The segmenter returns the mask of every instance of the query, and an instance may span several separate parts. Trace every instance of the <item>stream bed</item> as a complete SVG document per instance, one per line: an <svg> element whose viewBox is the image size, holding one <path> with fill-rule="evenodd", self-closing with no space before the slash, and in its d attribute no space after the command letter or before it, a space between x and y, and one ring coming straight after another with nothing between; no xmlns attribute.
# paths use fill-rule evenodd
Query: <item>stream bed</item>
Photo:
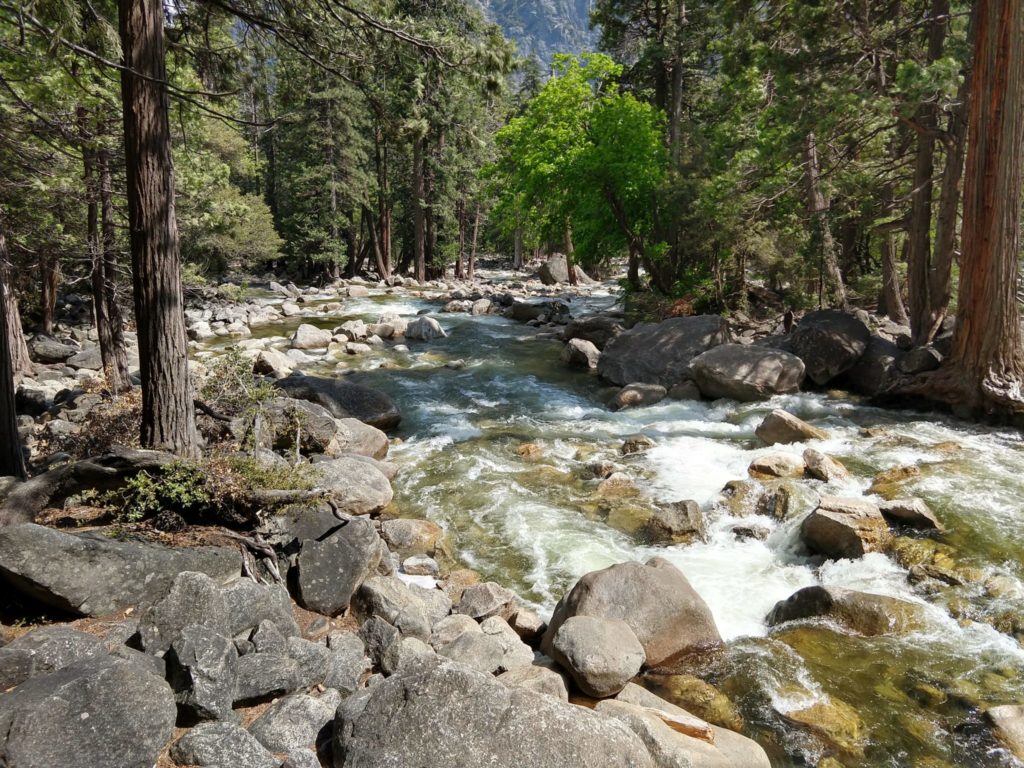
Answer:
<svg viewBox="0 0 1024 768"><path fill-rule="evenodd" d="M1019 432L978 426L931 415L876 409L840 393L798 394L760 403L669 401L644 409L610 412L603 404L608 389L596 376L569 370L559 360L560 342L536 338L537 330L501 317L441 313L438 301L376 292L371 297L347 300L342 315L298 319L256 331L286 349L286 338L300 321L331 328L350 318L375 322L383 311L411 315L428 308L450 335L428 343L408 341L409 350L333 359L310 371L328 375L349 367L354 381L377 387L394 397L404 416L389 458L402 469L395 481L395 507L405 517L425 517L445 527L456 559L489 579L513 588L545 617L581 574L618 562L662 556L680 567L709 606L726 643L725 651L686 662L674 675L650 682L661 695L692 704L694 675L712 683L733 702L718 709L719 719L760 741L776 766L1019 766L994 740L982 714L989 705L1024 702L1024 651L1013 633L1024 638L1024 509L1024 442ZM879 472L909 465L920 471L899 486L899 495L923 497L946 527L941 554L968 576L961 584L915 585L908 577L908 559L935 554L928 541L905 540L904 564L877 552L857 560L825 561L810 556L798 541L799 522L821 495L861 496ZM818 584L846 587L921 603L925 624L910 633L865 638L823 621L790 623L770 630L764 619L775 603L803 587ZM687 545L651 546L608 524L588 463L610 460L622 466L652 502L696 500L707 514L707 540ZM746 477L750 461L769 450L800 453L809 446L837 458L849 468L852 479L833 485L801 479L786 519L738 515L720 500L726 482ZM772 408L782 408L828 431L830 438L792 446L760 447L753 430ZM645 453L621 456L623 439L642 433L656 444ZM613 304L613 296L572 300L573 314ZM767 531L765 539L739 538L732 529L753 524ZM457 359L466 364L456 370L444 366Z"/></svg>

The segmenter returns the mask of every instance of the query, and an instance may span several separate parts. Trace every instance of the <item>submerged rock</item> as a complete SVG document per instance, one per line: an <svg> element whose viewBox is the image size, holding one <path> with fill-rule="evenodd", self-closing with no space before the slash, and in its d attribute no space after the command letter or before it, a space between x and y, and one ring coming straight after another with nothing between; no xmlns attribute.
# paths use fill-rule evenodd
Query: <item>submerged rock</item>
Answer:
<svg viewBox="0 0 1024 768"><path fill-rule="evenodd" d="M879 506L882 515L893 524L928 530L943 531L943 526L924 500L916 497L889 500L882 502Z"/></svg>
<svg viewBox="0 0 1024 768"><path fill-rule="evenodd" d="M818 738L828 747L846 756L859 759L863 757L868 738L865 726L856 710L848 704L837 698L831 697L824 700L819 700L804 708L788 711L778 711L783 719L806 730Z"/></svg>
<svg viewBox="0 0 1024 768"><path fill-rule="evenodd" d="M924 627L923 609L921 605L889 596L872 594L838 587L811 586L801 589L785 600L778 602L766 618L767 625L772 626L795 620L819 617L830 618L863 635L872 636L913 631Z"/></svg>
<svg viewBox="0 0 1024 768"><path fill-rule="evenodd" d="M656 667L685 652L719 645L721 639L709 608L694 590L680 570L663 558L653 558L645 564L634 562L621 563L586 574L558 604L542 640L541 650L551 657L555 637L561 624L571 617L579 615L622 620L630 627L644 649L647 667Z"/></svg>
<svg viewBox="0 0 1024 768"><path fill-rule="evenodd" d="M1024 705L1012 704L989 708L985 714L987 719L992 723L996 735L1018 759L1024 760Z"/></svg>

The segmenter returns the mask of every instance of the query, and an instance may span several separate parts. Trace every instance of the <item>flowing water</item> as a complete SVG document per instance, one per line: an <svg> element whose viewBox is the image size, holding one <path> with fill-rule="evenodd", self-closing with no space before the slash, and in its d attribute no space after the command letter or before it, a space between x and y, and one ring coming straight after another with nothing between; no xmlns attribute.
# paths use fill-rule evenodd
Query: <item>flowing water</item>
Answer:
<svg viewBox="0 0 1024 768"><path fill-rule="evenodd" d="M442 524L461 563L517 591L544 616L581 574L625 560L665 556L682 570L711 608L727 647L720 655L693 661L684 671L702 676L732 698L746 733L767 747L775 766L816 765L824 754L847 766L1014 766L1013 758L998 747L980 714L987 706L1024 701L1024 650L1011 633L1024 637L1024 441L1019 433L956 422L937 416L874 409L838 393L783 396L764 403L666 401L645 409L611 412L602 404L608 389L595 376L568 370L558 360L561 343L536 338L536 330L497 316L472 317L462 314L435 314L450 336L430 343L408 342L409 351L351 357L322 363L321 372L354 369L353 379L383 389L397 401L404 415L391 459L403 469L395 482L395 507L402 516L422 516ZM921 473L903 483L899 494L922 496L948 531L941 538L959 571L972 574L966 584L927 591L914 587L905 568L877 552L860 559L824 563L809 556L797 539L800 520L819 494L863 495L879 471L903 466L917 466ZM800 480L795 507L786 519L735 516L717 503L723 484L746 476L751 459L770 450L757 446L753 430L771 408L781 408L829 430L828 440L781 448L798 454L809 445L842 460L854 479L833 485ZM922 604L925 624L915 633L864 638L822 621L768 629L764 618L774 604L804 586L824 583L888 595ZM708 512L708 540L659 548L606 524L607 506L594 496L598 483L586 465L598 459L618 462L653 502L694 499ZM396 293L346 301L343 315L296 320L260 331L283 340L300 321L331 327L353 317L375 322L381 312L438 311L440 304ZM622 457L623 438L643 433L657 444L648 452ZM613 297L574 299L573 314L612 304ZM732 532L753 523L770 531L764 540L740 539ZM444 368L444 362L464 360L465 368Z"/></svg>

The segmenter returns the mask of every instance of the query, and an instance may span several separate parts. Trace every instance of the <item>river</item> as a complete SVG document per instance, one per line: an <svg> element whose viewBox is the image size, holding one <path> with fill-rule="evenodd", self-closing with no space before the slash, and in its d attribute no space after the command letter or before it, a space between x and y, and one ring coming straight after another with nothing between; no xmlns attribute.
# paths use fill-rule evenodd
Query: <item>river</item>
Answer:
<svg viewBox="0 0 1024 768"><path fill-rule="evenodd" d="M374 291L372 297L346 300L343 315L302 320L328 328L355 317L375 323L380 313L432 311L449 336L429 343L408 342L409 352L389 352L324 364L320 373L351 367L353 379L390 393L404 414L390 458L400 466L394 505L402 516L426 517L445 527L456 558L488 579L514 588L544 616L580 575L616 562L664 556L680 567L710 607L727 646L721 654L694 660L682 671L700 676L731 697L746 733L763 743L777 766L815 765L827 753L849 766L1017 766L993 739L980 714L986 706L1024 701L1024 651L1009 631L1024 631L1023 542L1024 441L1019 432L976 426L941 417L872 408L841 393L798 394L760 403L668 401L643 409L612 413L602 404L608 390L596 376L568 370L559 360L560 342L536 338L537 330L501 317L439 313L440 302ZM829 563L809 556L798 540L799 522L820 494L861 496L879 471L911 465L921 469L899 492L924 498L948 529L940 540L951 546L957 566L976 575L968 584L927 590L910 583L907 570L883 553ZM830 432L829 439L781 449L798 453L811 446L841 460L853 477L840 485L803 480L788 518L736 517L718 503L725 482L746 477L751 459L772 449L758 447L753 430L771 408L782 408ZM587 464L601 459L620 463L652 501L697 500L708 514L708 540L684 546L652 547L605 523ZM862 637L821 621L768 629L764 617L778 600L814 583L841 586L920 602L926 621L920 630L901 635ZM647 435L656 446L642 454L619 455L624 437ZM613 304L613 295L571 301L574 314ZM261 331L283 346L298 320ZM763 540L737 538L732 529L753 524L769 531ZM445 368L444 363L463 360L463 368Z"/></svg>

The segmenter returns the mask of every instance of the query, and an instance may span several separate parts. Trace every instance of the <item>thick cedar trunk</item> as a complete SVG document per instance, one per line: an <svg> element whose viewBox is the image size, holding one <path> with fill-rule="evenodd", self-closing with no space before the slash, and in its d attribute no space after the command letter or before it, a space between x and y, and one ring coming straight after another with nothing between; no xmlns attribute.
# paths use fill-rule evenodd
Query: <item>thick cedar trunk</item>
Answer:
<svg viewBox="0 0 1024 768"><path fill-rule="evenodd" d="M935 144L938 125L938 105L931 100L921 104L915 116L918 143L915 157L909 229L908 278L909 310L912 336L916 344L928 343L934 300L930 293L931 241ZM927 40L927 60L930 65L943 55L949 11L949 0L931 0Z"/></svg>
<svg viewBox="0 0 1024 768"><path fill-rule="evenodd" d="M12 361L12 345L5 343L0 346L0 476L15 476L21 478L26 477L26 472L20 437L18 433L15 405L15 373ZM5 280L0 286L0 340L8 340L10 331L8 327L9 307ZM2 214L0 211L0 278L6 277L7 249Z"/></svg>
<svg viewBox="0 0 1024 768"><path fill-rule="evenodd" d="M127 180L127 193L136 323L138 330L143 402L140 440L143 447L164 449L187 457L199 454L199 443L195 423L192 387L189 376L181 280L181 266L174 203L174 192L163 32L163 7L160 0L119 0L120 40L126 69L122 71L122 94Z"/></svg>
<svg viewBox="0 0 1024 768"><path fill-rule="evenodd" d="M994 415L1020 414L1024 409L1024 358L1016 293L1018 274L1020 209L1024 147L1024 5L1017 0L978 0L975 9L975 36L964 194L964 217L957 322L950 359L926 386L927 393L962 409Z"/></svg>
<svg viewBox="0 0 1024 768"><path fill-rule="evenodd" d="M116 393L124 392L131 388L127 351L123 328L123 320L117 297L117 259L112 177L109 150L101 148L97 154L97 164L99 175L99 189L101 208L101 248L102 266L100 272L100 286L96 285L96 275L94 271L94 284L94 304L102 309L102 314L97 310L97 326L101 355L108 384L111 390Z"/></svg>
<svg viewBox="0 0 1024 768"><path fill-rule="evenodd" d="M472 238L468 265L467 274L467 278L471 280L475 279L475 270L479 228L481 216L481 208L478 202L475 207L474 221L472 233Z"/></svg>
<svg viewBox="0 0 1024 768"><path fill-rule="evenodd" d="M827 272L832 293L838 306L844 309L848 306L845 288L828 219L828 205L820 185L820 169L815 134L811 132L806 135L805 150L805 180L808 198L808 209L821 253L823 267L822 272ZM821 274L821 279L825 280L825 275Z"/></svg>
<svg viewBox="0 0 1024 768"><path fill-rule="evenodd" d="M415 269L415 279L422 284L426 279L426 226L424 206L425 202L424 177L424 139L418 136L413 143L412 176L413 216L414 233L413 254Z"/></svg>

